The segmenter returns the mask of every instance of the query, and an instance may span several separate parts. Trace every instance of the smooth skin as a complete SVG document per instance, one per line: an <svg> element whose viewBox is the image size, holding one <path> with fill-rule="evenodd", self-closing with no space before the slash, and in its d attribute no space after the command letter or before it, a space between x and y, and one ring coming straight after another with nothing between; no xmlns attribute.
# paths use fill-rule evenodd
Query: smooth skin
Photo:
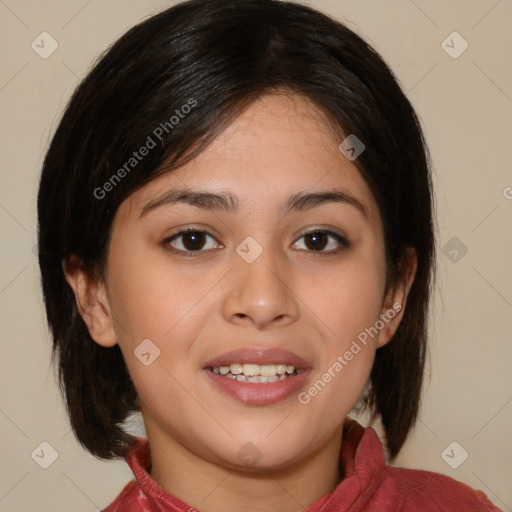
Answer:
<svg viewBox="0 0 512 512"><path fill-rule="evenodd" d="M376 202L354 163L348 160L338 149L341 140L322 112L304 97L283 91L261 97L239 116L194 161L151 182L124 200L115 215L104 280L95 280L82 271L79 265L66 265L66 274L92 338L105 348L119 344L137 390L152 456L151 476L166 490L201 512L279 511L299 511L333 490L343 477L338 467L343 421L357 402L368 379L376 350L389 342L399 325L416 269L415 251L410 251L403 279L385 291L386 270L382 221ZM310 362L313 371L301 391L306 391L345 352L364 329L374 325L396 302L403 307L307 405L299 402L296 394L268 406L247 406L219 391L205 374L204 365L209 359L234 349L284 347ZM180 188L233 195L238 199L238 211L207 209L184 203L155 205L168 191ZM282 205L291 195L336 189L353 198L351 202L328 202L283 215ZM146 367L133 353L146 338L159 348L161 354ZM249 236L264 250L252 263L247 263L235 250ZM257 447L262 458L250 468L237 455L248 441ZM207 234L185 235L169 238L188 227ZM348 240L348 247L327 232L338 234Z"/></svg>

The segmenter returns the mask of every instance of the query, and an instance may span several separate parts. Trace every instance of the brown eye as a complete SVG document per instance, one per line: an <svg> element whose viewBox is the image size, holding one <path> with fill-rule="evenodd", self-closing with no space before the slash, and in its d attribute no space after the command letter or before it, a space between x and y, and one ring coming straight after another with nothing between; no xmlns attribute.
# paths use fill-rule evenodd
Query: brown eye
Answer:
<svg viewBox="0 0 512 512"><path fill-rule="evenodd" d="M320 251L324 249L328 241L328 236L323 232L314 232L316 233L311 233L305 236L306 246L310 249L314 251Z"/></svg>
<svg viewBox="0 0 512 512"><path fill-rule="evenodd" d="M349 245L348 241L343 237L334 232L321 230L316 230L305 234L300 238L305 240L306 251L317 252L323 254L331 254L336 253L343 249L348 247ZM335 240L329 244L329 239ZM328 250L325 250L327 246Z"/></svg>
<svg viewBox="0 0 512 512"><path fill-rule="evenodd" d="M201 249L203 247L206 238L205 233L201 232L188 232L182 235L182 243L186 250L190 250L192 251Z"/></svg>
<svg viewBox="0 0 512 512"><path fill-rule="evenodd" d="M188 229L179 232L164 240L163 244L166 246L170 246L176 252L185 253L195 253L205 252L204 248L207 243L208 239L215 240L211 235L204 231L192 229ZM207 247L206 250L208 250L216 247L216 244L213 244L213 247Z"/></svg>

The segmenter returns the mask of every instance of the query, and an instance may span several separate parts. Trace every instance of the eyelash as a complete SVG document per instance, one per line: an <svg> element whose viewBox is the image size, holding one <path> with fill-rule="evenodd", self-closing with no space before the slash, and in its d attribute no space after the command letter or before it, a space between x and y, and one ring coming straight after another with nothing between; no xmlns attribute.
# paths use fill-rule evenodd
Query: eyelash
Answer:
<svg viewBox="0 0 512 512"><path fill-rule="evenodd" d="M208 251L201 250L195 251L177 249L169 245L173 242L173 241L189 233L204 234L214 239L216 238L206 231L193 228L188 228L178 232L162 241L162 245L165 248L175 253L188 257L196 257L203 253ZM327 251L322 251L306 250L306 251L323 257L336 255L345 249L349 248L350 244L346 238L334 232L327 230L315 229L301 235L300 239L312 234L325 234L333 238L338 242L340 246L338 249Z"/></svg>

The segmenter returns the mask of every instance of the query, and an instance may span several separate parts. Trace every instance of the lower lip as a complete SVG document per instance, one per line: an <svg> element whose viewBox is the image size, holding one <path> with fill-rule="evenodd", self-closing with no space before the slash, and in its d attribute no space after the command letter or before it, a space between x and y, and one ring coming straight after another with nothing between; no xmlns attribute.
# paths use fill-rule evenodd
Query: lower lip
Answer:
<svg viewBox="0 0 512 512"><path fill-rule="evenodd" d="M309 368L298 374L280 381L269 383L256 383L242 382L219 375L207 369L205 371L207 375L219 389L238 401L248 405L270 405L281 401L289 397L300 389L304 384L311 371Z"/></svg>

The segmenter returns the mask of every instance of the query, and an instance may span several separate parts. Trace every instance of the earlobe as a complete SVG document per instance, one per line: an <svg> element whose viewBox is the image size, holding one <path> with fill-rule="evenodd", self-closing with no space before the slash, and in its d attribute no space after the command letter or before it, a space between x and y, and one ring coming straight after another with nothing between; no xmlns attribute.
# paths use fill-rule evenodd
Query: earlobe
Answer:
<svg viewBox="0 0 512 512"><path fill-rule="evenodd" d="M398 328L403 317L409 293L415 278L417 267L417 255L415 249L411 247L407 247L405 255L402 261L402 266L400 276L395 284L391 286L384 300L381 316L384 325L379 333L378 348L382 347L392 339Z"/></svg>
<svg viewBox="0 0 512 512"><path fill-rule="evenodd" d="M87 327L90 335L97 344L106 347L111 347L117 344L110 307L104 283L88 274L74 254L69 259L62 262L62 266L66 281L71 288L74 294L78 311Z"/></svg>

